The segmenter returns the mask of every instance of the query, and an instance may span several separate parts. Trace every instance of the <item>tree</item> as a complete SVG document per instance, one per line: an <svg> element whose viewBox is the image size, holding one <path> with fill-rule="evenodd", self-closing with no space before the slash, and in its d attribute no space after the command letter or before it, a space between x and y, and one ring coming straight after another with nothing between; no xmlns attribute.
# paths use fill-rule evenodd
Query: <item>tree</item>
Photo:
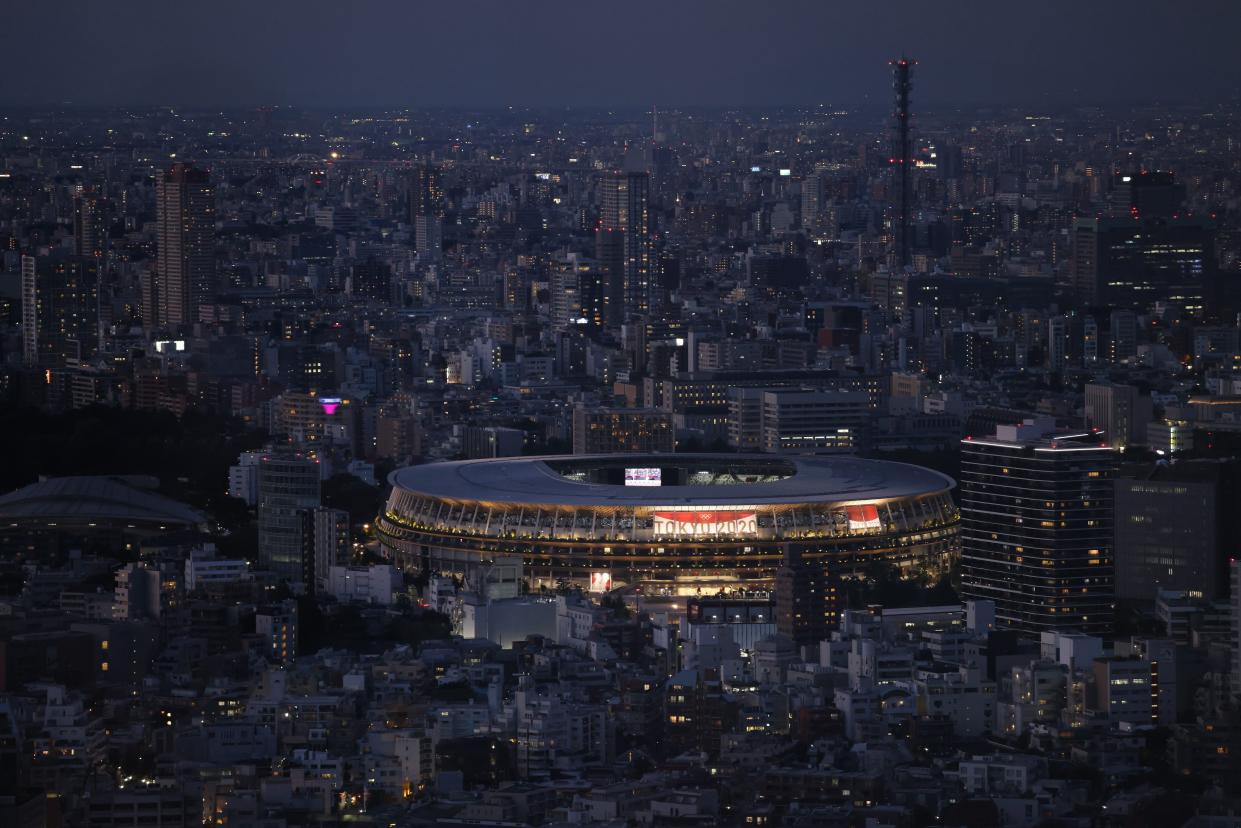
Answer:
<svg viewBox="0 0 1241 828"><path fill-rule="evenodd" d="M348 474L336 474L323 483L322 491L324 504L330 507L344 510L349 513L351 525L371 523L380 512L384 504L383 491L378 487L369 485L356 476Z"/></svg>

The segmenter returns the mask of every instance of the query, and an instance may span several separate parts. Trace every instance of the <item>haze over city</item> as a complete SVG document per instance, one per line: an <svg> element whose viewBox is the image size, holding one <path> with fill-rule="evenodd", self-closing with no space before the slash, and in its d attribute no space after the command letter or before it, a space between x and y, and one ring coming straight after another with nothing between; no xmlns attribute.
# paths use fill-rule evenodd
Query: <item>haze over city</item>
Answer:
<svg viewBox="0 0 1241 828"><path fill-rule="evenodd" d="M109 3L20 0L6 8L6 25L13 36L0 59L0 102L25 105L69 101L83 105L294 105L310 107L430 106L684 106L824 104L885 107L885 82L865 69L904 51L920 57L926 82L918 97L925 105L1053 105L1235 100L1241 88L1241 59L1235 47L1241 8L1227 0L1180 4L1162 0L1016 3L969 0L936 5L921 2L851 3L781 0L759 4L737 0L632 0L622 2L464 0L452 3L285 0L168 3L148 0Z"/></svg>

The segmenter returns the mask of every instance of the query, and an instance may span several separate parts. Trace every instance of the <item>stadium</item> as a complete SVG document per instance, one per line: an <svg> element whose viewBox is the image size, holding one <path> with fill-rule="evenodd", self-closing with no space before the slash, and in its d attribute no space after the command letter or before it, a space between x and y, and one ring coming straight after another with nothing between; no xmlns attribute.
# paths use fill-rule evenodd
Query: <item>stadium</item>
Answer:
<svg viewBox="0 0 1241 828"><path fill-rule="evenodd" d="M394 560L407 569L456 575L475 588L500 559L521 558L525 580L532 589L567 583L598 591L637 585L649 593L689 595L747 588L769 588L787 545L844 577L855 576L874 561L888 562L908 574L936 575L945 571L958 551L958 511L950 494L955 481L939 472L907 464L840 456L700 455L660 454L527 457L448 462L408 467L391 473L392 494L376 523L380 539Z"/></svg>

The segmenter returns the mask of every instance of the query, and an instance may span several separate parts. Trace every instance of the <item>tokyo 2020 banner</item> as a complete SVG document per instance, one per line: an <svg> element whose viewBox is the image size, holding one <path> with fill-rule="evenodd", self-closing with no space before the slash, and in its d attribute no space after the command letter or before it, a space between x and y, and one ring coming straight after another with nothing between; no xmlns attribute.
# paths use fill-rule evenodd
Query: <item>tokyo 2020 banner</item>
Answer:
<svg viewBox="0 0 1241 828"><path fill-rule="evenodd" d="M752 535L757 533L757 513L752 511L709 509L689 511L657 511L653 513L653 530L656 535L671 536L741 535Z"/></svg>

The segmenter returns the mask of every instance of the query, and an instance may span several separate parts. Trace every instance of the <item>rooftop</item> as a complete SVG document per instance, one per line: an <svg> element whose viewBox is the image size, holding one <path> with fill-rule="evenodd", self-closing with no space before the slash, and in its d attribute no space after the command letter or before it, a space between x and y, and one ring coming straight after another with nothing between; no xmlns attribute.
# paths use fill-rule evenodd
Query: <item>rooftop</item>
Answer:
<svg viewBox="0 0 1241 828"><path fill-rule="evenodd" d="M506 458L448 462L407 467L393 472L389 479L396 488L452 500L570 506L657 506L714 504L719 506L797 503L848 503L925 495L948 490L956 484L951 478L936 471L904 463L848 457L705 454L602 455ZM661 469L663 479L699 479L695 474L728 481L694 485L623 485L623 472ZM597 482L606 471L616 472L612 482Z"/></svg>
<svg viewBox="0 0 1241 828"><path fill-rule="evenodd" d="M150 490L155 481L150 479L115 476L67 476L47 479L27 486L0 497L0 521L33 520L65 521L73 523L115 521L183 527L206 524L206 516L184 504Z"/></svg>

